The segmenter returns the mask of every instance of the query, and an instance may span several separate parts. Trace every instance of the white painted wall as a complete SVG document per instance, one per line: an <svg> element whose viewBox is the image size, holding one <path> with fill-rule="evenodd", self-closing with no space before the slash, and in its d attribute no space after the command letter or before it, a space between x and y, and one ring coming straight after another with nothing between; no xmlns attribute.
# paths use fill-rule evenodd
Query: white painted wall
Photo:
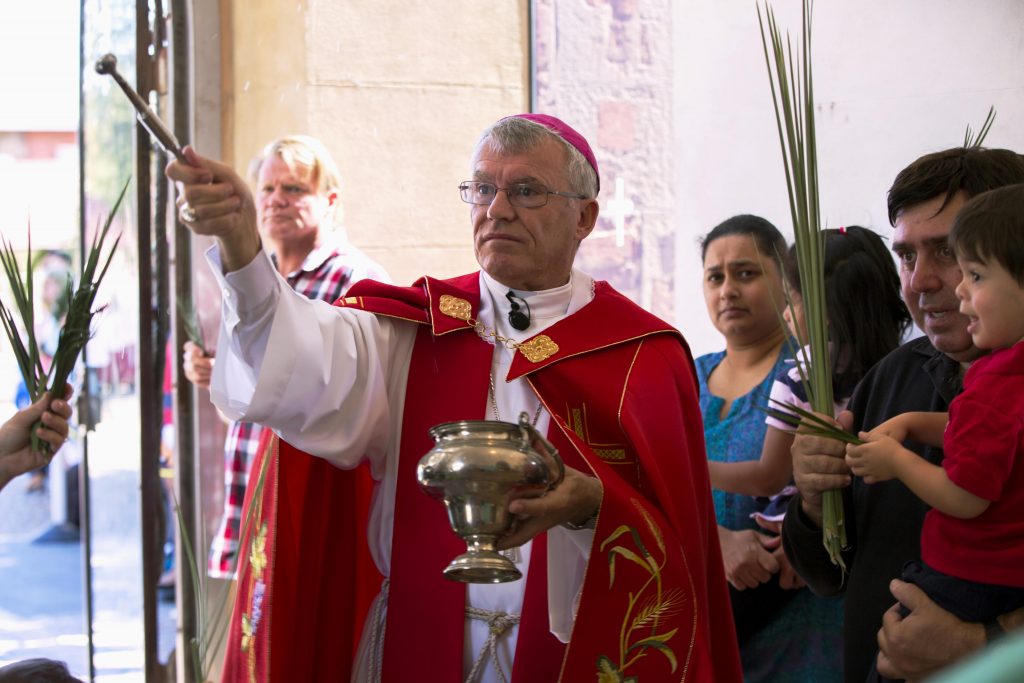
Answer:
<svg viewBox="0 0 1024 683"><path fill-rule="evenodd" d="M985 145L1024 151L1024 3L1020 0L829 0L816 2L813 29L822 216L829 226L860 224L890 236L885 200L889 185L900 170L922 154L962 144L966 125L979 128L991 104L999 113ZM792 237L777 133L754 2L733 0L690 0L674 3L676 199L676 317L696 355L723 347L723 341L707 319L702 296L698 237L732 214L749 213L762 215ZM798 36L800 0L777 0L773 3L780 25Z"/></svg>

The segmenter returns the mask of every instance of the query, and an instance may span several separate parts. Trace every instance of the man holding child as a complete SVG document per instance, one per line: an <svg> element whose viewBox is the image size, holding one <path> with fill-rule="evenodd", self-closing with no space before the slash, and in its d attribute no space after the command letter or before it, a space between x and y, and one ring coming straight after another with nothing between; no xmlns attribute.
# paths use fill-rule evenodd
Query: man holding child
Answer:
<svg viewBox="0 0 1024 683"><path fill-rule="evenodd" d="M867 679L880 645L879 672L890 677L918 677L985 645L985 630L981 624L961 622L936 606L918 588L897 580L906 562L921 559L920 534L928 506L897 480L868 485L861 478L852 478L843 458L844 444L826 439L798 435L793 447L794 475L800 494L793 499L783 529L784 546L795 568L818 595L846 593L844 632L845 680L858 683ZM961 281L961 269L947 242L956 214L971 197L997 187L1024 182L1024 158L1008 149L955 148L923 156L898 174L888 196L890 220L895 227L892 245L899 261L904 300L925 337L909 341L886 357L860 382L841 421L855 432L870 431L896 415L913 411L945 412L962 387L963 372L985 352L974 345L955 290ZM846 572L831 563L821 541L821 492L842 487L850 547L844 554ZM930 464L941 464L942 449L913 442L906 445ZM892 607L894 596L913 612L914 619L903 619ZM1000 625L1011 628L1020 620L1016 613L1001 618Z"/></svg>

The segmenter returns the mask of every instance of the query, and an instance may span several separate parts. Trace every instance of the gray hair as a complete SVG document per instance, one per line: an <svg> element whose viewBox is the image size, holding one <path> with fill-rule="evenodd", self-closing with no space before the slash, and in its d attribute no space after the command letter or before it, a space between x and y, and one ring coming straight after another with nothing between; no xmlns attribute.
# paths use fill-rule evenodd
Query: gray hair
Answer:
<svg viewBox="0 0 1024 683"><path fill-rule="evenodd" d="M475 165L483 148L489 146L499 153L512 155L525 153L534 149L548 140L556 140L566 152L567 161L565 171L565 176L569 183L571 191L589 198L595 198L598 191L597 174L582 153L561 137L543 125L523 118L509 117L500 120L485 130L476 143L470 162Z"/></svg>

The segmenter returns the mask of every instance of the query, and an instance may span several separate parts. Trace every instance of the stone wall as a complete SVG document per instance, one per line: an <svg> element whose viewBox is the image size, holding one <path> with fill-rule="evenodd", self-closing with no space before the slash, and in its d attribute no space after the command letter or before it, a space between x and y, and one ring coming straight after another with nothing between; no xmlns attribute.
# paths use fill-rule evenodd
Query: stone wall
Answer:
<svg viewBox="0 0 1024 683"><path fill-rule="evenodd" d="M294 132L308 133L324 140L338 160L344 180L341 196L349 238L387 268L396 282L408 283L421 274L452 275L475 268L467 206L458 199L457 184L467 177L469 155L478 134L498 117L528 109L528 44L526 0L488 3L484 12L476 0L454 0L442 4L383 0L367 3L338 3L314 0L280 1L228 2L230 35L225 82L225 156L241 170L270 138Z"/></svg>
<svg viewBox="0 0 1024 683"><path fill-rule="evenodd" d="M578 129L593 144L601 172L601 214L596 231L584 243L576 263L596 277L608 280L623 293L660 316L671 320L674 306L673 283L675 240L673 231L672 80L671 8L669 0L534 0L535 81L535 111L556 114Z"/></svg>

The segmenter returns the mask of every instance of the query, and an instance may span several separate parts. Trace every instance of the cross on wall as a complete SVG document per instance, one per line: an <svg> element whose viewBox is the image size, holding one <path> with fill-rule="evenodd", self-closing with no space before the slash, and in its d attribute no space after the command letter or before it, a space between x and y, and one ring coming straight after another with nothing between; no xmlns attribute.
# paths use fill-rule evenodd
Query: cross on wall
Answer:
<svg viewBox="0 0 1024 683"><path fill-rule="evenodd" d="M624 187L625 183L623 177L617 177L615 181L615 195L605 203L605 212L612 219L614 226L615 243L618 248L624 246L624 239L625 221L627 217L635 215L635 205L634 201L626 197Z"/></svg>

